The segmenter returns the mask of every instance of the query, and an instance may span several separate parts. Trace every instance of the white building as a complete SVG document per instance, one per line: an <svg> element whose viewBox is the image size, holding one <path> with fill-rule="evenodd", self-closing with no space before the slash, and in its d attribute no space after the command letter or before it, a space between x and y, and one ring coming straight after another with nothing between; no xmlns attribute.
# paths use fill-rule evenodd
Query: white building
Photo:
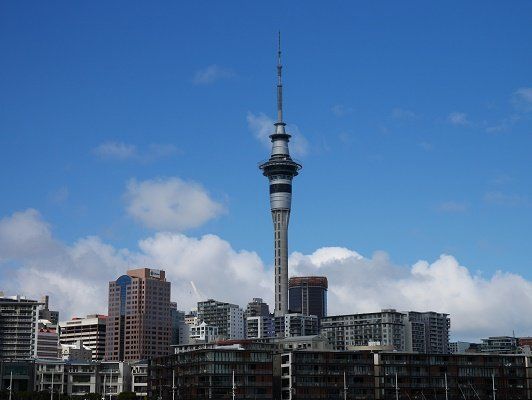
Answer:
<svg viewBox="0 0 532 400"><path fill-rule="evenodd" d="M313 315L309 316L297 313L293 313L291 314L287 314L280 316L274 318L275 330L275 336L278 338L286 338L302 336L313 336L318 335L318 317Z"/></svg>
<svg viewBox="0 0 532 400"><path fill-rule="evenodd" d="M209 343L214 341L218 338L219 334L218 327L208 325L204 322L201 323L190 328L190 338L189 342L195 343L199 342L204 343Z"/></svg>
<svg viewBox="0 0 532 400"><path fill-rule="evenodd" d="M218 334L223 339L243 339L245 335L244 324L244 312L238 305L221 302L211 299L202 302L198 302L198 322L204 322L208 325L218 327Z"/></svg>
<svg viewBox="0 0 532 400"><path fill-rule="evenodd" d="M145 398L148 394L148 363L144 361L140 361L131 364L131 390L135 393L137 397L141 398Z"/></svg>
<svg viewBox="0 0 532 400"><path fill-rule="evenodd" d="M37 356L38 308L42 304L35 300L31 300L19 295L15 296L4 296L3 292L0 292L0 359L25 359Z"/></svg>

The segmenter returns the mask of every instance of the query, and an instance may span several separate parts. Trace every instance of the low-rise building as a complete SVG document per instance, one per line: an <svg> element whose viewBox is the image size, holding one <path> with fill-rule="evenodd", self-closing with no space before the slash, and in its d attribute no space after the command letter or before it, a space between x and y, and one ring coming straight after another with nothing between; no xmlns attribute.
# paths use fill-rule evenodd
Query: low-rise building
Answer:
<svg viewBox="0 0 532 400"><path fill-rule="evenodd" d="M212 326L208 325L204 322L190 327L190 332L189 339L188 343L208 343L213 342L219 338L219 330L217 326Z"/></svg>
<svg viewBox="0 0 532 400"><path fill-rule="evenodd" d="M498 336L496 337L492 337L481 339L482 342L479 350L483 353L500 354L516 354L518 351L518 343L517 338L509 336Z"/></svg>
<svg viewBox="0 0 532 400"><path fill-rule="evenodd" d="M156 396L162 400L179 399L230 399L234 389L235 399L273 399L273 345L258 343L248 340L229 340L211 344L207 344L198 349L180 352L170 356L154 358L150 360L149 385L152 397Z"/></svg>

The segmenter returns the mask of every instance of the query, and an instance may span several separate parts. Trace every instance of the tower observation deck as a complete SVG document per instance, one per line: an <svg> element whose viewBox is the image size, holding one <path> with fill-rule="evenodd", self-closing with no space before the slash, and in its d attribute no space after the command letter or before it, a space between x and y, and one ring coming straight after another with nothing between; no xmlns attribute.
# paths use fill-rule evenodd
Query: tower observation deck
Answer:
<svg viewBox="0 0 532 400"><path fill-rule="evenodd" d="M282 72L280 38L279 33L279 41L277 71L277 120L274 124L274 132L269 136L272 143L271 157L258 165L262 172L269 180L270 204L274 229L274 265L275 287L275 316L282 316L288 312L288 228L291 208L292 188L292 179L299 174L302 165L291 158L288 144L291 137L285 130L286 125L283 120L282 93Z"/></svg>

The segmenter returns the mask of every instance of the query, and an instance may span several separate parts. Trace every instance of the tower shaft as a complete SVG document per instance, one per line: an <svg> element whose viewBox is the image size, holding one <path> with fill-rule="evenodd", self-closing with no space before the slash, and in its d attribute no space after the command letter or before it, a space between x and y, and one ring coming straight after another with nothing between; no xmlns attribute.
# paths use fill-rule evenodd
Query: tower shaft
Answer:
<svg viewBox="0 0 532 400"><path fill-rule="evenodd" d="M283 315L288 313L288 227L290 215L290 209L272 209L272 215L274 230L274 250L275 302L275 308L274 312L275 316Z"/></svg>

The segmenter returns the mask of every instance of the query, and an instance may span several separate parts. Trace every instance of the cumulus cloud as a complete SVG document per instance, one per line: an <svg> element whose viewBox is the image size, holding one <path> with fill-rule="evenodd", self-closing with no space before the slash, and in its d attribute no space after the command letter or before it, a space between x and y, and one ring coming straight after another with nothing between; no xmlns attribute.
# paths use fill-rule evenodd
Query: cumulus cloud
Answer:
<svg viewBox="0 0 532 400"><path fill-rule="evenodd" d="M62 243L53 237L50 227L35 210L29 209L3 218L0 222L0 289L9 294L19 293L36 298L46 293L51 295L52 305L61 311L61 319L89 313L106 313L108 281L116 279L128 269L146 266L165 270L172 285L172 300L177 301L179 309L188 310L194 307L197 300L190 282L194 282L205 298L212 298L244 305L253 297L262 297L272 305L273 273L254 251L236 250L226 241L215 235L207 235L197 238L178 233L156 233L139 241L135 249L118 249L103 242L99 237L84 237L71 244ZM451 313L452 337L467 340L473 340L490 335L508 334L514 328L517 335L528 335L532 329L532 317L529 312L532 306L532 283L517 274L498 272L488 278L473 272L450 255L442 255L432 262L421 260L410 266L395 265L385 252L377 252L369 259L351 249L340 247L323 247L310 254L295 252L290 255L289 262L291 275L323 275L329 278L329 315L363 312L373 312L382 308L394 308L401 310L433 311Z"/></svg>
<svg viewBox="0 0 532 400"><path fill-rule="evenodd" d="M175 177L170 178L147 180L138 182L134 178L128 182L125 197L127 205L126 209L129 215L149 228L161 230L180 231L198 227L223 213L225 209L223 205L213 200L205 189L200 184Z"/></svg>
<svg viewBox="0 0 532 400"><path fill-rule="evenodd" d="M463 126L471 124L470 123L468 119L467 114L462 112L453 112L448 115L447 120L450 123L454 125L459 125Z"/></svg>
<svg viewBox="0 0 532 400"><path fill-rule="evenodd" d="M234 77L235 73L231 69L225 68L214 64L199 70L197 70L192 80L195 85L208 85L220 80L227 79Z"/></svg>
<svg viewBox="0 0 532 400"><path fill-rule="evenodd" d="M197 301L212 298L246 304L253 297L261 296L269 302L273 297L271 292L272 280L257 254L249 251L235 251L228 242L214 235L205 235L199 239L176 233L159 233L139 241L138 247L132 251L125 249L117 249L98 238L91 236L82 238L70 245L64 244L52 237L49 226L36 210L26 210L2 219L0 223L0 287L7 295L19 293L36 299L45 294L50 294L52 305L60 310L62 320L72 316L107 312L107 297L108 283L133 268L148 267L166 270L168 279L172 282L172 299L178 302L180 309L189 310L195 307ZM192 290L191 280L207 298L197 299Z"/></svg>
<svg viewBox="0 0 532 400"><path fill-rule="evenodd" d="M309 255L295 253L290 257L291 273L301 275L323 275L329 278L329 314L344 314L356 312L370 312L384 308L395 308L399 310L412 310L445 312L451 314L452 331L454 337L465 339L477 339L482 336L507 334L509 330L515 328L517 334L528 335L532 327L532 318L522 318L532 304L532 283L515 274L499 272L488 278L472 273L469 269L463 266L451 255L443 255L433 262L420 261L409 267L402 267L393 264L384 252L376 252L370 260L355 253L349 257L351 250L339 248L323 248Z"/></svg>
<svg viewBox="0 0 532 400"><path fill-rule="evenodd" d="M108 141L99 145L93 149L93 152L98 158L107 160L120 161L130 160L144 162L151 162L163 158L180 154L179 150L175 145L169 144L159 144L153 143L140 150L135 145L122 142Z"/></svg>
<svg viewBox="0 0 532 400"><path fill-rule="evenodd" d="M271 141L269 137L274 131L274 120L262 112L257 114L248 112L246 119L247 119L248 127L257 140L258 140L266 147L271 148ZM291 125L291 124L286 127L287 132L292 136L290 142L290 150L294 156L298 157L305 156L309 150L309 145L308 141L296 125Z"/></svg>

